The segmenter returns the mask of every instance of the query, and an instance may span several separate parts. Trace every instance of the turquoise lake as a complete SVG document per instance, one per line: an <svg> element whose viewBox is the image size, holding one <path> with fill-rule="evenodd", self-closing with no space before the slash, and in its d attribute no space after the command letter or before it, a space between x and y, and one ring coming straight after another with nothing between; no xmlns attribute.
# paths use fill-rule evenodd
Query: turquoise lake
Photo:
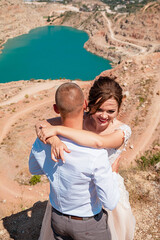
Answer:
<svg viewBox="0 0 160 240"><path fill-rule="evenodd" d="M111 68L110 62L103 58L97 56L87 51L83 48L84 44L88 39L87 33L69 27L57 26L46 26L44 27L40 27L32 30L27 34L22 35L12 39L9 39L5 45L0 56L0 82L3 83L12 81L36 79L57 79L64 78L73 80L78 79L85 81L92 80L103 71Z"/></svg>

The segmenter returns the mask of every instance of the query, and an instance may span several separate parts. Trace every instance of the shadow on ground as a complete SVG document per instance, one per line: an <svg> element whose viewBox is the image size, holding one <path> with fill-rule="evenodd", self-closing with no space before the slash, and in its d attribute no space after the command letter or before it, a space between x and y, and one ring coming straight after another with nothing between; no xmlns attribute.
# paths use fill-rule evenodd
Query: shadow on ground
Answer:
<svg viewBox="0 0 160 240"><path fill-rule="evenodd" d="M30 208L24 211L20 212L16 214L12 214L11 216L6 217L2 219L3 221L4 228L7 230L10 235L10 238L16 240L37 240L39 236L41 226L47 203L47 201L43 202L37 202Z"/></svg>

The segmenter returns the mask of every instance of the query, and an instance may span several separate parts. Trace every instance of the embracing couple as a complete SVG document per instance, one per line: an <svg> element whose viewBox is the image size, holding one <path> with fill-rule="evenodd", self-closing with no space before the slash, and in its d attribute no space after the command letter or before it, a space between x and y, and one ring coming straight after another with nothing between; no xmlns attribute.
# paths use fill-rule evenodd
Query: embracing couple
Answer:
<svg viewBox="0 0 160 240"><path fill-rule="evenodd" d="M86 111L87 105L82 91L79 86L74 83L64 83L56 90L54 109L56 113L60 113L60 118L51 119L44 123L37 125L37 133L38 137L33 145L30 156L29 163L29 169L32 174L44 174L48 177L50 184L50 191L49 200L43 221L39 240L51 240L49 239L61 240L132 240L134 234L135 220L130 207L128 193L125 188L123 178L117 173L119 155L124 150L131 133L130 127L124 124L117 119L122 100L122 89L116 81L107 77L101 77L95 81L89 92L88 107L88 111Z"/></svg>

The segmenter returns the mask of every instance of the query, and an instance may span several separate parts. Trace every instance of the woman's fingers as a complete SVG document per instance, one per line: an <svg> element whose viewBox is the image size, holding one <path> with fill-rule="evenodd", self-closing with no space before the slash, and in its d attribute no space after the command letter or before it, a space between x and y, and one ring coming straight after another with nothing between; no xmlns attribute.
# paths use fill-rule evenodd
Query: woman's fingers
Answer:
<svg viewBox="0 0 160 240"><path fill-rule="evenodd" d="M55 157L52 151L51 153L51 157L54 162L57 162L58 161Z"/></svg>
<svg viewBox="0 0 160 240"><path fill-rule="evenodd" d="M72 152L67 148L67 146L65 144L60 141L61 142L56 143L58 144L54 146L53 144L51 147L51 157L53 161L57 162L59 158L60 159L61 159L64 164L65 162L64 151L68 153Z"/></svg>
<svg viewBox="0 0 160 240"><path fill-rule="evenodd" d="M41 129L37 134L38 138L44 143L46 144L46 139Z"/></svg>
<svg viewBox="0 0 160 240"><path fill-rule="evenodd" d="M50 136L47 136L47 128L44 127L40 129L42 130L39 132L41 139L44 143L46 143L46 139Z"/></svg>
<svg viewBox="0 0 160 240"><path fill-rule="evenodd" d="M63 162L64 163L65 163L64 152L64 151L68 153L70 153L71 152L65 144L63 143L64 144L60 146L59 153L59 160L60 158Z"/></svg>
<svg viewBox="0 0 160 240"><path fill-rule="evenodd" d="M71 152L65 144L64 144L63 148L65 152L70 153Z"/></svg>
<svg viewBox="0 0 160 240"><path fill-rule="evenodd" d="M51 159L56 162L58 161L56 157L56 153L54 149L51 147Z"/></svg>
<svg viewBox="0 0 160 240"><path fill-rule="evenodd" d="M60 159L64 162L65 162L64 155L64 153L63 146L61 146L56 149L55 150L55 155L56 159Z"/></svg>

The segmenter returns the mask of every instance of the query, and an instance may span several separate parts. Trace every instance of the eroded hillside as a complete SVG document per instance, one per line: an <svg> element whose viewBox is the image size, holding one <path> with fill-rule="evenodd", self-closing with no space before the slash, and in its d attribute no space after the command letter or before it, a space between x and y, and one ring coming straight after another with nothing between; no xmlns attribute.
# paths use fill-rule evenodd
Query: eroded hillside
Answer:
<svg viewBox="0 0 160 240"><path fill-rule="evenodd" d="M85 5L87 9L82 6L84 6L84 2L72 1L73 5L68 5L53 3L48 4L44 3L25 4L22 0L1 0L0 3L0 37L1 45L9 38L11 38L21 34L28 33L30 29L46 25L61 25L74 27L78 29L86 31L89 35L90 39L85 44L86 49L96 54L104 57L116 63L131 56L143 55L154 52L159 52L160 46L160 36L159 32L160 22L160 2L154 2L149 4L136 13L128 14L122 14L114 12L108 14L106 5L99 1L85 1Z"/></svg>

